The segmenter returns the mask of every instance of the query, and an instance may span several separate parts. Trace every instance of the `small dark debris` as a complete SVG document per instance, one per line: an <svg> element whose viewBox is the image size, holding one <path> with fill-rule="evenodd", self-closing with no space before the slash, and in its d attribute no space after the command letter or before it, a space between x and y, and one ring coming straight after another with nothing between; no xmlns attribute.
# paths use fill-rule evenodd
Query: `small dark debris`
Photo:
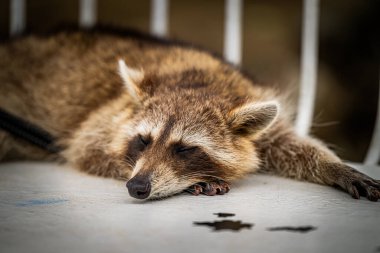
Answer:
<svg viewBox="0 0 380 253"><path fill-rule="evenodd" d="M216 215L220 218L231 217L236 215L232 213L214 213L214 215Z"/></svg>
<svg viewBox="0 0 380 253"><path fill-rule="evenodd" d="M306 233L317 229L316 227L310 226L303 226L297 227L286 226L282 227L276 227L268 228L269 231L286 231L293 232Z"/></svg>
<svg viewBox="0 0 380 253"><path fill-rule="evenodd" d="M380 252L380 246L378 246L375 250L375 252Z"/></svg>
<svg viewBox="0 0 380 253"><path fill-rule="evenodd" d="M226 220L221 220L223 221L205 222L194 222L194 225L201 226L207 226L212 227L215 229L212 231L227 230L238 231L244 228L251 229L251 227L255 224L243 223L239 220L240 221Z"/></svg>

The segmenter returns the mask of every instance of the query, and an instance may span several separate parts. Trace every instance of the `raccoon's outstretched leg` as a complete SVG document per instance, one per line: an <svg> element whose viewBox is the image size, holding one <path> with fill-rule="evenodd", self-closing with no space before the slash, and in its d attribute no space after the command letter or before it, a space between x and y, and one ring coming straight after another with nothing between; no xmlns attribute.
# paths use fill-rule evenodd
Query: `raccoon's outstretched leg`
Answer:
<svg viewBox="0 0 380 253"><path fill-rule="evenodd" d="M258 143L263 163L262 170L272 173L300 180L304 180L316 183L324 184L332 186L338 186L347 192L354 198L358 199L360 196L364 196L373 201L380 199L380 181L372 178L356 170L345 164L332 152L322 143L309 137L301 137L297 135L291 130L281 130L277 125L277 129L266 136Z"/></svg>

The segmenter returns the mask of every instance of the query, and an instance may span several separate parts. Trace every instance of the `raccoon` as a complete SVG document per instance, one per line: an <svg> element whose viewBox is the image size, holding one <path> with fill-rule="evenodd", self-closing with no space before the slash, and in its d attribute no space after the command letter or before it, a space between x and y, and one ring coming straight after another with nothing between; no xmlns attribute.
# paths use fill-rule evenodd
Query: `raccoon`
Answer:
<svg viewBox="0 0 380 253"><path fill-rule="evenodd" d="M20 159L47 160L61 160L80 170L96 175L126 180L129 194L136 199L157 199L167 197L187 190L195 194L215 195L227 193L230 189L230 183L254 172L263 172L331 186L338 186L357 199L362 195L375 202L380 198L380 182L361 173L345 164L320 141L313 138L297 136L293 128L293 110L283 94L275 89L259 83L234 66L212 53L184 43L170 41L132 32L99 31L65 31L45 36L31 35L0 44L0 108L44 129L56 138L56 142L62 149L56 154L52 154L0 129L0 161Z"/></svg>

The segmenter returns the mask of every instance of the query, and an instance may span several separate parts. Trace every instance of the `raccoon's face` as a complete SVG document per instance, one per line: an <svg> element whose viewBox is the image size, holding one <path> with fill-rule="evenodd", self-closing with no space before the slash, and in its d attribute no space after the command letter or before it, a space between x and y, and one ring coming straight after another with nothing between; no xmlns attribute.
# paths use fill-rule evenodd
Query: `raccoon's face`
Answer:
<svg viewBox="0 0 380 253"><path fill-rule="evenodd" d="M180 94L172 92L162 96L154 96L145 100L139 113L131 120L126 121L121 127L120 131L116 137L124 160L132 169L131 179L126 183L131 196L140 199L149 199L162 198L178 193L199 182L209 182L219 179L226 181L231 181L257 169L259 165L259 160L253 142L277 117L278 106L276 102L256 103L243 103L236 107L219 105L224 102L222 98L217 98L191 91L185 91ZM139 91L137 84L141 78L136 70L131 70L121 60L120 65L120 72L130 94L138 99Z"/></svg>

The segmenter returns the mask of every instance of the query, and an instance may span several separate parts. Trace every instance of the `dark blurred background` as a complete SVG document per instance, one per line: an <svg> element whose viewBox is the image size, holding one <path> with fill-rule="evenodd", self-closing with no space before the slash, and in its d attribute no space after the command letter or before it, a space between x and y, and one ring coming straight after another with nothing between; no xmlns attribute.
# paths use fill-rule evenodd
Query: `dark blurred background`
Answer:
<svg viewBox="0 0 380 253"><path fill-rule="evenodd" d="M380 0L321 0L320 11L319 42L319 60L317 100L314 116L315 124L311 133L327 142L343 159L360 162L362 161L369 145L375 121L379 86L380 12ZM302 0L245 0L243 10L243 59L242 66L260 80L276 84L284 89L298 85L299 80L302 4ZM222 54L223 50L224 8L224 0L171 0L169 10L169 36L175 38L192 42ZM26 9L27 30L33 32L44 32L66 24L78 23L79 7L78 0L28 0ZM98 23L114 25L120 27L131 27L148 32L150 19L150 0L98 0ZM2 39L9 37L9 0L0 0L0 35Z"/></svg>

